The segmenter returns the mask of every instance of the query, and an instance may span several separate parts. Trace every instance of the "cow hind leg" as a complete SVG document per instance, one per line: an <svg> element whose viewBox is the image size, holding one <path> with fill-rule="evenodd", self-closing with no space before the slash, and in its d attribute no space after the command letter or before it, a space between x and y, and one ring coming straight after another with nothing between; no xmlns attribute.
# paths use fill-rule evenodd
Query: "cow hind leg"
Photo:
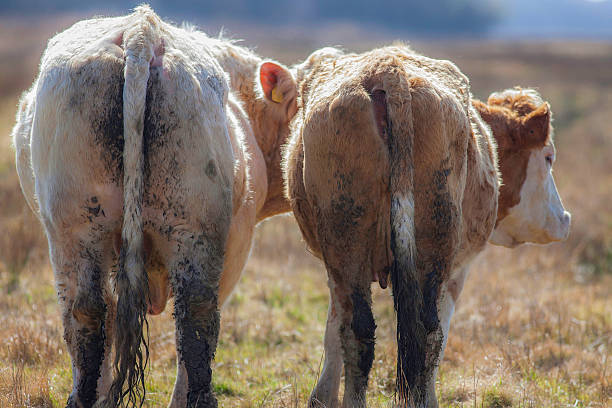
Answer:
<svg viewBox="0 0 612 408"><path fill-rule="evenodd" d="M339 329L339 316L334 304L336 303L334 291L330 291L330 302L328 311L328 315L324 339L325 359L321 375L310 397L309 403L309 407L314 408L322 407L329 408L336 408L338 405L338 395L343 365L342 350Z"/></svg>
<svg viewBox="0 0 612 408"><path fill-rule="evenodd" d="M438 355L433 358L436 364L435 368L428 384L428 392L429 397L427 408L438 408L438 402L436 396L435 386L439 365L442 361L445 348L447 343L451 319L454 312L457 299L462 290L468 271L467 266L455 271L453 271L451 277L441 285L440 292L438 299L438 311L443 338L442 339L442 345L439 350Z"/></svg>
<svg viewBox="0 0 612 408"><path fill-rule="evenodd" d="M441 340L442 344L440 347L430 351L430 353L434 353L429 357L434 365L431 369L431 373L426 382L427 402L426 408L439 408L435 387L438 370L443 357L446 344L448 337L450 322L454 309L455 301L446 289L446 285L442 285L441 292L438 301L438 309L442 339Z"/></svg>
<svg viewBox="0 0 612 408"><path fill-rule="evenodd" d="M371 260L367 250L351 242L346 242L346 237L338 236L333 223L320 222L318 235L328 237L326 245L322 245L323 256L328 274L331 301L328 324L326 332L326 369L313 394L320 400L333 405L337 400L338 379L341 368L334 365L341 351L345 375L345 385L342 406L346 408L359 407L366 407L366 395L369 374L374 360L376 323L372 312L372 300L371 291L372 273ZM371 223L359 220L349 223L350 227L345 236L370 236ZM323 217L327 220L333 217Z"/></svg>
<svg viewBox="0 0 612 408"><path fill-rule="evenodd" d="M95 258L97 251L83 244L73 247L55 245L51 242L51 258L56 279L59 299L61 304L65 338L72 361L73 373L73 390L67 401L67 407L93 407L110 376L109 370L105 370L104 360L109 351L106 328L107 324L108 308L106 300L109 296L107 280L107 274L103 272L100 260Z"/></svg>
<svg viewBox="0 0 612 408"><path fill-rule="evenodd" d="M177 375L170 403L168 407L171 408L184 408L187 404L188 382L187 376L187 372L184 364L181 360L180 356L178 356L177 361Z"/></svg>
<svg viewBox="0 0 612 408"><path fill-rule="evenodd" d="M171 281L175 298L175 309L174 314L176 327L177 349L180 370L183 364L187 379L186 407L217 407L217 402L212 391L211 379L212 375L211 364L216 348L219 330L218 290L219 278L223 263L223 240L206 240L201 237L195 241L200 243L193 246L194 250L180 255L175 262L171 272ZM173 400L183 398L181 390L174 390L172 407L179 403Z"/></svg>
<svg viewBox="0 0 612 408"><path fill-rule="evenodd" d="M113 366L113 359L112 346L115 333L116 303L110 287L104 289L105 294L106 316L105 322L104 349L104 354L100 372L100 378L98 382L98 390L99 402L102 402L109 392L112 384L114 367ZM108 284L108 279L105 279L103 283Z"/></svg>
<svg viewBox="0 0 612 408"><path fill-rule="evenodd" d="M345 393L342 407L366 407L366 393L369 373L374 359L375 335L376 326L371 308L371 292L369 287L362 289L354 288L350 295L352 306L343 310L341 314L340 336L344 355L345 377Z"/></svg>
<svg viewBox="0 0 612 408"><path fill-rule="evenodd" d="M337 313L339 338L342 351L345 374L345 388L342 406L346 408L366 406L366 395L369 373L374 359L375 337L376 326L371 307L371 277L370 272L364 273L359 267L355 268L349 267L337 269L328 264L326 265L330 274L330 286L332 294L332 307ZM333 383L327 385L331 390ZM329 380L333 380L330 375Z"/></svg>

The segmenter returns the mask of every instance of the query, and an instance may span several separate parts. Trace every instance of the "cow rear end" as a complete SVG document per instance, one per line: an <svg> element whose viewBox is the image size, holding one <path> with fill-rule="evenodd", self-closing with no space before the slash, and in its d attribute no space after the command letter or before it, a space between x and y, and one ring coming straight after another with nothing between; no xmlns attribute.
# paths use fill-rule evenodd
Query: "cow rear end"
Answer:
<svg viewBox="0 0 612 408"><path fill-rule="evenodd" d="M183 31L162 22L148 7L140 7L130 16L80 22L52 40L42 60L40 76L25 100L25 117L31 117L31 161L17 162L20 169L31 165L31 174L24 172L24 191L27 195L33 182L35 196L48 239L64 324L64 335L73 363L74 386L68 406L140 405L144 400L144 372L147 360L147 347L143 333L147 308L151 304L145 268L145 236L150 242L151 257L165 273L164 285L170 286L176 298L177 353L189 379L185 397L190 406L216 406L211 387L210 365L216 346L219 322L217 305L218 285L231 215L234 162L226 118L227 80L217 63L206 54L206 45L195 41ZM112 344L115 349L115 379L111 357ZM15 127L21 136L28 123ZM27 112L33 106L33 116Z"/></svg>
<svg viewBox="0 0 612 408"><path fill-rule="evenodd" d="M344 355L345 383L344 406L364 406L367 383L374 353L375 324L371 310L371 281L378 280L384 288L390 270L395 306L398 316L398 394L401 404L427 405L428 401L434 401L432 382L443 339L437 312L437 302L441 283L448 274L457 248L460 229L461 198L465 182L465 152L469 127L464 107L455 96L406 68L402 59L394 55L383 54L371 59L348 55L343 59L333 55L303 73L304 122L296 124L298 130L287 155L289 194L295 215L309 245L324 261L328 272L331 297L325 341L326 351L325 363L320 380L311 397L310 406L336 406L341 366L335 356ZM341 69L344 76L325 76L326 71ZM340 342L334 341L334 332L339 334Z"/></svg>

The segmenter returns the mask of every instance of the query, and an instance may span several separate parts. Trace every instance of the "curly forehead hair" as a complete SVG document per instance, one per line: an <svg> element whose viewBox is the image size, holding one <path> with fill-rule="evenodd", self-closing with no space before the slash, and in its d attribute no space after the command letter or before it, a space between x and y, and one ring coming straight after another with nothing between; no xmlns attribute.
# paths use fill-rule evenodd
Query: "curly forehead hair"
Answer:
<svg viewBox="0 0 612 408"><path fill-rule="evenodd" d="M537 91L531 88L527 88L515 87L516 88L507 89L499 92L495 92L490 95L487 101L489 105L494 105L506 107L516 112L522 116L530 113L545 103L546 103Z"/></svg>

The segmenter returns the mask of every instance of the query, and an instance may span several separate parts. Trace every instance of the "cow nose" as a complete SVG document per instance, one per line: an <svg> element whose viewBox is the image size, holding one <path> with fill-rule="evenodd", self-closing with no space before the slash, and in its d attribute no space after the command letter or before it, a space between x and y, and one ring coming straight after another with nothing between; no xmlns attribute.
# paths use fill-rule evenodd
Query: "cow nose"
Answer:
<svg viewBox="0 0 612 408"><path fill-rule="evenodd" d="M560 216L561 224L565 227L569 228L569 227L571 223L571 213L567 212L569 211L564 211L562 215Z"/></svg>
<svg viewBox="0 0 612 408"><path fill-rule="evenodd" d="M563 240L567 239L567 238L569 234L571 222L571 215L568 211L564 211L562 215L559 216L560 220L562 232Z"/></svg>

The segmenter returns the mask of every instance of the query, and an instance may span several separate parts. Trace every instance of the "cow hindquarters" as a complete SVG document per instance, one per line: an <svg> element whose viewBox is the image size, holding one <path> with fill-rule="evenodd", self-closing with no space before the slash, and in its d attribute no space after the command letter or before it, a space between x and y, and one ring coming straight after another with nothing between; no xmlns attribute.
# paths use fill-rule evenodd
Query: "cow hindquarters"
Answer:
<svg viewBox="0 0 612 408"><path fill-rule="evenodd" d="M337 313L337 324L344 361L345 377L344 407L365 407L368 378L374 356L376 326L371 308L371 285L375 272L379 271L378 259L386 256L386 248L379 224L388 224L388 214L383 210L388 187L388 152L371 119L372 107L370 97L360 85L335 94L330 102L316 106L318 120L305 123L303 131L303 180L305 197L292 197L292 203L294 212L303 232L310 231L316 237L328 274L331 289L332 307ZM309 205L303 205L304 198ZM330 390L336 386L332 382ZM316 390L324 389L319 385Z"/></svg>
<svg viewBox="0 0 612 408"><path fill-rule="evenodd" d="M142 209L142 204L144 189L144 149L143 134L147 87L150 74L149 62L152 57L152 45L156 43L156 20L152 17L147 17L133 28L124 32L125 50L123 101L123 223L121 231L121 246L118 269L115 279L115 290L118 297L116 327L122 334L114 339L116 375L109 394L109 405L123 404L126 397L128 404L141 404L145 397L144 373L148 360L148 348L147 339L143 335L143 329L146 324L146 303L149 296L148 289L148 277L144 268L144 243Z"/></svg>

